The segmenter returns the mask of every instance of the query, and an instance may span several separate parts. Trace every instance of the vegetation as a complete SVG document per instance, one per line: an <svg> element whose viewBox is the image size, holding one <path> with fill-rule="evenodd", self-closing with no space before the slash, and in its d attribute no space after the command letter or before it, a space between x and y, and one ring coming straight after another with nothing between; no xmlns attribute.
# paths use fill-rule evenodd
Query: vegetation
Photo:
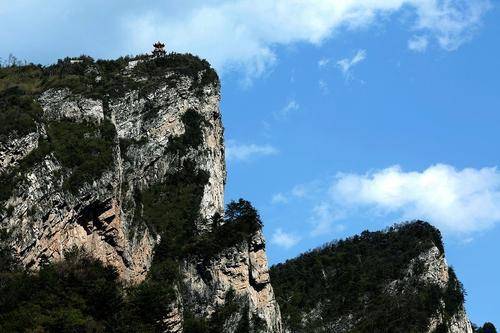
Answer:
<svg viewBox="0 0 500 333"><path fill-rule="evenodd" d="M473 325L474 332L477 333L497 333L496 327L491 323L490 322L486 322L482 327L475 327L477 326Z"/></svg>
<svg viewBox="0 0 500 333"><path fill-rule="evenodd" d="M37 274L24 270L12 256L12 252L3 245L0 249L0 307L0 331L5 332L147 332L159 332L161 327L161 320L168 309L161 304L170 304L172 287L165 283L156 283L149 280L137 286L125 288L119 279L116 270L89 256L86 252L75 248L67 253L63 261L45 264Z"/></svg>
<svg viewBox="0 0 500 333"><path fill-rule="evenodd" d="M216 216L213 222L213 230L198 237L188 246L187 254L200 257L205 259L209 259L226 249L232 247L245 241L249 241L249 239L254 233L262 228L262 223L256 209L246 200L240 199L237 201L232 201L227 205L224 219Z"/></svg>
<svg viewBox="0 0 500 333"><path fill-rule="evenodd" d="M110 167L113 163L113 144L116 134L115 127L109 120L105 119L98 125L90 123L77 123L64 120L57 122L50 122L47 127L47 133L50 144L50 149L54 152L55 156L62 165L71 170L71 174L64 182L63 187L71 192L76 193L82 185L100 177L104 171Z"/></svg>
<svg viewBox="0 0 500 333"><path fill-rule="evenodd" d="M132 57L124 57L114 60L95 60L87 56L76 58L66 58L53 65L47 66L24 64L11 55L5 66L0 66L0 143L12 137L21 137L35 130L42 123L40 106L36 103L36 97L44 91L51 88L68 88L75 94L80 94L86 97L102 100L106 111L112 98L122 97L127 91L138 90L140 95L145 97L164 83L176 84L181 75L190 77L194 86L189 88L200 93L206 84L218 84L218 77L208 62L190 54L171 53L165 56L153 58L147 55ZM114 137L114 130L110 122L105 120L100 128L94 128L88 123L79 124L63 121L58 123L45 123L49 136L47 143L37 154L53 152L64 166L71 169L71 176L65 180L64 188L74 193L81 185L98 177L112 162L112 150L110 144ZM190 145L197 145L201 139L200 125L203 120L195 111L189 111L184 115L187 134L173 140L172 149L179 150ZM22 168L16 168L0 177L0 202L5 201L10 195ZM127 67L134 60L139 61L133 69ZM156 113L155 108L151 107L150 113Z"/></svg>
<svg viewBox="0 0 500 333"><path fill-rule="evenodd" d="M17 87L29 95L35 96L50 88L70 88L73 93L84 95L88 97L102 99L120 97L126 92L136 89L140 91L141 95L145 96L165 82L173 82L181 76L189 76L193 81L193 90L198 91L208 84L218 84L219 80L216 73L207 61L190 54L183 54L171 53L163 57L153 58L147 55L132 57L124 57L114 60L95 60L87 56L82 56L78 58L67 58L60 60L55 64L46 67L32 64L21 66L15 63L8 67L0 68L0 91L13 87ZM128 62L138 60L138 64L131 70L127 70Z"/></svg>
<svg viewBox="0 0 500 333"><path fill-rule="evenodd" d="M185 157L188 151L199 148L203 139L202 127L205 121L195 110L188 110L182 117L186 133L172 139L167 153L175 157L176 171L165 176L162 182L134 192L134 220L161 237L161 243L157 245L152 265L144 282L134 287L124 286L113 268L104 265L81 250L75 249L67 253L63 261L44 265L37 274L25 270L13 256L6 239L0 239L0 332L156 332L164 330L162 320L175 298L181 284L179 264L185 259L196 257L205 260L228 247L247 239L262 225L257 213L250 203L243 200L229 204L226 217L214 217L214 230L200 236L196 226L202 220L199 214L201 200L208 177L207 172L197 169L194 163ZM32 65L21 66L16 62L0 69L0 141L15 136L20 137L36 130L38 126L43 125L47 135L39 140L38 147L0 177L0 202L7 200L26 172L50 153L63 165L64 189L75 194L83 185L99 178L114 161L113 151L117 133L106 112L113 99L124 95L126 91L137 90L141 96L146 97L163 83L174 84L184 76L192 78L191 89L200 95L207 84L219 85L217 75L207 62L191 55L170 54L163 57L153 58L146 56L95 61L89 57L61 60L56 64L47 67ZM48 121L43 119L36 97L49 88L68 88L75 94L102 100L105 110L105 119L99 124L66 120ZM239 300L234 299L218 310L206 324L192 316L191 326L187 312L187 330L196 331L196 327L209 327L212 332L219 332L224 322L237 311ZM128 146L141 143L134 140L120 140L120 148L125 156ZM154 115L157 110L151 103L145 117ZM140 60L133 69L127 67L131 60ZM244 331L250 323L242 319L240 325ZM12 206L6 211L12 214Z"/></svg>
<svg viewBox="0 0 500 333"><path fill-rule="evenodd" d="M364 232L358 236L332 243L271 268L271 278L284 320L295 332L306 332L316 326L325 326L326 322L319 320L313 320L304 325L301 317L313 311L320 311L318 318L329 318L333 323L334 319L354 314L352 332L423 332L427 326L429 317L439 309L441 300L445 301L444 317L449 318L462 306L464 299L462 286L451 268L449 286L443 290L434 284L426 284L415 279L407 284L413 287L405 291L388 292L387 287L393 280L401 280L411 260L432 246L436 246L443 252L443 247L439 231L426 223L418 221L413 223L398 225L383 232ZM417 271L423 267L417 263L413 268Z"/></svg>
<svg viewBox="0 0 500 333"><path fill-rule="evenodd" d="M175 153L179 156L185 155L187 151L191 148L198 148L203 141L202 125L206 124L206 120L197 112L191 109L189 109L183 114L181 119L184 125L185 131L182 135L177 137L173 137L169 145L169 152Z"/></svg>
<svg viewBox="0 0 500 333"><path fill-rule="evenodd" d="M25 158L20 161L18 165L10 169L10 171L0 175L0 203L4 202L10 197L15 186L22 178L25 171L29 169L44 158L50 151L50 147L49 143L45 140L41 139L38 143L38 148L29 153ZM0 213L2 209L0 205Z"/></svg>
<svg viewBox="0 0 500 333"><path fill-rule="evenodd" d="M225 249L249 238L261 225L259 216L250 203L241 199L228 205L225 217L218 216L214 217L213 230L202 234L198 233L197 224L206 223L200 216L200 206L205 186L209 179L209 173L196 168L195 162L186 157L188 152L199 148L203 141L202 127L204 120L198 112L189 109L182 117L185 129L183 134L172 139L169 145L168 153L175 157L178 164L175 172L166 175L162 181L141 191L136 190L134 197L135 205L134 219L137 225L146 225L152 233L161 236L161 241L156 247L152 265L145 282L137 289L145 295L152 293L162 297L149 297L149 303L143 306L152 308L147 312L151 314L149 322L158 324L165 313L167 308L175 299L175 288L181 285L179 264L187 259L208 260ZM228 318L237 311L237 302L230 293L226 306L219 308L210 320L196 317L185 308L185 332L220 332L222 326ZM124 149L128 142L123 142ZM137 317L142 317L138 312Z"/></svg>
<svg viewBox="0 0 500 333"><path fill-rule="evenodd" d="M147 78L147 83L142 93L146 94L156 87L165 82L165 76L168 76L169 80L173 83L181 76L186 76L192 78L192 84L189 90L197 92L200 96L204 87L210 84L219 85L219 79L215 71L206 60L197 57L191 54L185 54L171 53L166 56L154 58L147 61L139 62L134 69L134 74L140 77ZM171 76L172 71L175 75Z"/></svg>
<svg viewBox="0 0 500 333"><path fill-rule="evenodd" d="M178 231L179 225L166 225L155 218L157 230L161 230L163 238L156 252L153 264L145 281L137 286L125 288L114 269L89 256L85 251L74 249L66 254L63 261L45 264L38 273L30 272L21 267L12 250L7 244L8 235L0 232L0 331L5 332L155 332L163 331L162 319L175 299L175 289L179 282L179 257L194 254L186 252L187 248L177 237L165 229L171 227ZM219 308L209 320L198 318L186 311L185 332L219 332L226 321L237 313L243 314L239 332L249 332L248 309L241 306L242 302L231 292L226 296L227 304ZM241 200L230 204L226 223L231 225L232 230L238 230L237 223L245 224L233 241L238 241L257 214L247 201ZM185 209L165 219L166 223L171 223L178 218L181 223L187 223L193 215ZM229 244L224 234L218 235L214 232L211 237L213 242ZM196 237L181 231L182 239L188 243L196 243ZM181 194L180 197L187 198L187 202L192 202L190 198ZM252 327L258 327L257 320Z"/></svg>
<svg viewBox="0 0 500 333"><path fill-rule="evenodd" d="M249 325L249 312L247 306L241 306L245 302L237 297L236 296L234 290L230 289L225 296L225 304L216 308L214 313L210 319L200 318L195 316L188 311L185 311L184 316L184 333L218 333L223 332L224 326L228 320L235 316L241 316L241 317L238 323L237 333L251 333ZM247 330L241 330L241 327L245 327Z"/></svg>
<svg viewBox="0 0 500 333"><path fill-rule="evenodd" d="M104 266L99 262L75 250L66 255L66 261L43 266L38 274L32 274L16 266L2 266L0 274L0 331L5 332L103 332L113 327L122 301L122 291L121 286L117 280L118 275L114 269ZM2 252L2 263L8 261L9 253Z"/></svg>
<svg viewBox="0 0 500 333"><path fill-rule="evenodd" d="M19 87L12 87L1 91L0 92L0 142L5 142L10 136L14 135L20 137L36 130L36 122L40 120L41 112L40 106L36 104L30 96L25 94Z"/></svg>
<svg viewBox="0 0 500 333"><path fill-rule="evenodd" d="M64 120L57 122L48 122L47 127L47 139L40 139L37 148L20 161L19 164L0 176L0 203L8 199L15 187L23 178L26 171L45 158L52 151L63 167L68 168L70 176L64 181L63 188L74 194L84 184L100 177L104 171L113 164L113 141L116 135L114 125L106 119L99 125L88 123L76 123Z"/></svg>

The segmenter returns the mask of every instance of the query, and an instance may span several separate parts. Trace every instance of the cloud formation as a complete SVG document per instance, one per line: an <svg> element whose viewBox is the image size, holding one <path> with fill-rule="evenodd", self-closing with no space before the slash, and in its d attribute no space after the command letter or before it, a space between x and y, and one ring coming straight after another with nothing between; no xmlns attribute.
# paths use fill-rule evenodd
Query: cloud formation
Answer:
<svg viewBox="0 0 500 333"><path fill-rule="evenodd" d="M241 144L231 140L229 140L226 145L226 151L225 149L226 157L227 161L247 161L257 156L275 155L279 151L274 147L268 144L263 145L251 144Z"/></svg>
<svg viewBox="0 0 500 333"><path fill-rule="evenodd" d="M345 230L345 225L337 222L343 218L341 211L336 207L325 201L314 206L312 214L310 221L314 228L310 231L311 236L315 236L326 235Z"/></svg>
<svg viewBox="0 0 500 333"><path fill-rule="evenodd" d="M327 58L323 58L318 61L318 67L321 68L325 67L326 66L330 63L331 59Z"/></svg>
<svg viewBox="0 0 500 333"><path fill-rule="evenodd" d="M299 110L300 106L298 102L294 99L290 99L283 108L278 111L274 113L275 117L281 119L286 119L289 115L291 112Z"/></svg>
<svg viewBox="0 0 500 333"><path fill-rule="evenodd" d="M273 244L277 245L286 249L288 249L294 246L300 241L299 237L293 234L285 232L280 228L276 229L272 236L271 241Z"/></svg>
<svg viewBox="0 0 500 333"><path fill-rule="evenodd" d="M366 50L358 50L355 55L351 58L345 58L338 61L337 60L337 65L345 77L348 78L352 77L351 69L356 65L365 60L366 58Z"/></svg>
<svg viewBox="0 0 500 333"><path fill-rule="evenodd" d="M274 204L284 204L288 203L289 199L288 201L287 195L286 197L283 193L278 193L272 196L271 203Z"/></svg>
<svg viewBox="0 0 500 333"><path fill-rule="evenodd" d="M415 52L425 52L428 46L428 38L425 36L413 36L412 38L408 40L408 49Z"/></svg>
<svg viewBox="0 0 500 333"><path fill-rule="evenodd" d="M393 214L399 215L404 219L424 219L447 231L462 233L467 233L487 229L500 222L500 172L495 168L487 168L477 169L469 168L458 170L449 165L437 164L421 172L405 172L398 165L378 171L362 175L356 174L339 174L330 189L331 203L332 207L353 213L357 210L368 210L382 215Z"/></svg>
<svg viewBox="0 0 500 333"><path fill-rule="evenodd" d="M325 80L321 79L318 82L319 90L320 88L321 93L325 95L329 93L330 90L329 89L328 83Z"/></svg>
<svg viewBox="0 0 500 333"><path fill-rule="evenodd" d="M275 48L280 45L285 45L302 42L318 45L344 29L355 30L385 20L388 16L401 14L409 29L415 32L429 34L444 50L454 50L470 39L481 22L482 16L490 7L489 0L348 0L341 1L333 0L304 1L300 0L270 0L262 1L240 0L225 1L195 1L185 10L171 10L175 15L166 10L162 11L142 11L128 16L123 22L129 34L130 44L134 49L149 50L151 41L158 39L166 40L169 47L180 52L193 52L205 57L221 71L236 70L245 72L248 77L258 77L267 71L277 60Z"/></svg>

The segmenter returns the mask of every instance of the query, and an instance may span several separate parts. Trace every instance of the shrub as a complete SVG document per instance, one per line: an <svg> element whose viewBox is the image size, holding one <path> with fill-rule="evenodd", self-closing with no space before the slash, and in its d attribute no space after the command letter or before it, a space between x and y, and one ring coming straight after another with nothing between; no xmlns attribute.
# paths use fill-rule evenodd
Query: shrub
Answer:
<svg viewBox="0 0 500 333"><path fill-rule="evenodd" d="M474 332L481 333L497 333L496 327L491 323L490 322L486 322L483 326L483 327L476 329L476 331Z"/></svg>
<svg viewBox="0 0 500 333"><path fill-rule="evenodd" d="M43 266L38 273L34 274L20 269L6 272L4 268L0 274L0 330L4 332L37 331L64 332L78 332L91 331L98 332L111 331L114 325L115 318L113 312L120 311L122 300L122 288L118 280L118 274L114 269L103 265L80 250L75 249L68 253L64 261Z"/></svg>
<svg viewBox="0 0 500 333"><path fill-rule="evenodd" d="M40 120L41 112L41 108L33 100L30 95L26 95L19 87L13 87L2 91L0 91L0 142L5 141L11 136L14 135L20 137L35 131L36 129L36 122Z"/></svg>
<svg viewBox="0 0 500 333"><path fill-rule="evenodd" d="M50 146L59 162L65 167L71 169L70 177L64 181L64 188L74 193L84 184L99 178L105 170L109 168L113 163L113 143L116 133L113 125L109 120L105 120L98 126L91 123L76 123L64 120L57 122L52 122L48 124L47 132L49 137Z"/></svg>

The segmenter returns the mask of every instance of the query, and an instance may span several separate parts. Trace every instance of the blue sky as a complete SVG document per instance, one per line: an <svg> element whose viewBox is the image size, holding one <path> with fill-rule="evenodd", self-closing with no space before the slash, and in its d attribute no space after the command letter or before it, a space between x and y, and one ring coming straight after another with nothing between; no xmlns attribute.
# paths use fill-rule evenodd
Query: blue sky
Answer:
<svg viewBox="0 0 500 333"><path fill-rule="evenodd" d="M439 227L444 235L448 262L454 266L467 291L467 310L472 322L492 321L500 325L500 315L498 311L500 262L496 257L500 250L500 180L498 144L500 140L500 12L494 1L479 0L263 1L151 1L146 4L140 1L53 1L50 8L42 0L20 0L15 3L0 0L0 56L5 58L9 53L30 61L48 64L62 57L85 53L99 59L148 52L152 41L164 40L170 50L195 52L216 66L222 79L222 109L228 149L228 180L226 194L228 200L243 197L252 201L261 213L265 226L270 262L277 263L330 240L349 236L366 229L376 230L403 220L424 219Z"/></svg>

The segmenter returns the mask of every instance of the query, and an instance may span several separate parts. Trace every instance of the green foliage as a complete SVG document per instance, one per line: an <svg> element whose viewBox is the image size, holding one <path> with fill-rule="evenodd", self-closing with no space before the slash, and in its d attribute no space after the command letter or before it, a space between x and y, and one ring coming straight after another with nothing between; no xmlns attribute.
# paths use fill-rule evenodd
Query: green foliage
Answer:
<svg viewBox="0 0 500 333"><path fill-rule="evenodd" d="M11 272L18 270L21 266L20 267L20 262L16 255L14 255L14 251L12 247L8 243L9 238L9 234L5 229L0 229L0 291L1 288L2 275Z"/></svg>
<svg viewBox="0 0 500 333"><path fill-rule="evenodd" d="M145 281L136 287L123 288L114 270L78 251L69 253L64 261L44 265L37 275L20 268L10 248L0 248L0 331L75 332L156 332L164 330L162 319L175 298L180 281L179 265L186 257L206 255L202 249L210 247L212 254L249 237L249 233L261 224L254 209L246 202L228 207L231 217L225 220L217 218L215 229L206 236L199 235L196 228L204 187L208 181L208 173L196 168L194 163L184 157L189 150L198 148L202 144L205 121L195 110L188 110L182 117L186 133L173 139L167 152L173 155L178 166L176 172L165 176L163 181L141 191L135 189L134 202L135 221L146 225L152 232L161 236L161 242L157 245L152 265ZM68 88L75 94L102 100L106 113L113 98L122 97L126 91L137 90L141 96L146 96L163 84L176 85L182 75L192 78L192 89L201 97L205 86L209 84L219 85L217 75L207 62L191 55L171 54L161 58L139 57L97 61L85 56L75 59L66 58L51 66L13 66L0 69L0 140L12 134L22 136L44 124L48 136L39 140L38 147L7 172L0 176L0 202L7 200L26 172L49 154L53 154L65 170L64 189L76 193L81 186L98 178L114 162L113 150L117 131L107 118L100 124L85 122L78 123L67 120L43 121L36 97L48 88ZM209 323L214 332L219 332L225 320L237 310L230 301L227 306L218 310ZM127 148L143 142L136 140L119 140L122 155L127 157ZM130 60L141 60L133 70L126 69ZM157 109L149 104L149 116L154 116ZM254 218L258 221L252 225L249 221Z"/></svg>
<svg viewBox="0 0 500 333"><path fill-rule="evenodd" d="M153 233L161 235L161 241L155 248L155 254L145 285L157 294L163 296L159 298L151 297L144 298L144 302L149 298L149 306L159 310L171 304L174 299L175 293L173 287L180 284L179 264L184 259L195 256L206 259L228 247L248 238L252 233L262 226L256 211L249 202L242 200L228 204L226 222L217 221L212 232L199 235L196 229L196 222L200 221L199 210L205 184L208 182L208 174L203 171L197 170L191 161L185 160L179 170L175 173L168 175L163 182L152 186L137 195L136 200L141 207L136 213L143 212L138 218L146 224ZM225 321L238 310L233 295L226 295L227 304L218 310L209 321L193 316L187 311L185 315L185 332L220 332ZM151 309L146 312L154 315L147 322L158 322L158 316L166 311L155 312Z"/></svg>
<svg viewBox="0 0 500 333"><path fill-rule="evenodd" d="M0 332L22 332L26 331L49 332L101 332L110 331L115 325L112 313L120 310L122 299L122 289L117 279L118 275L116 271L110 267L103 266L100 262L75 249L68 253L64 261L43 266L37 275L21 270L7 271L3 267L0 276Z"/></svg>
<svg viewBox="0 0 500 333"><path fill-rule="evenodd" d="M32 151L15 166L8 171L0 175L0 204L9 199L16 185L20 183L27 171L46 157L52 151L63 167L70 169L70 176L64 181L63 188L74 194L84 184L99 178L113 163L113 144L116 134L114 126L110 121L105 119L98 125L90 123L77 123L66 120L48 123L47 128L48 139L39 139L38 147Z"/></svg>
<svg viewBox="0 0 500 333"><path fill-rule="evenodd" d="M170 82L174 83L178 79L180 75L190 77L192 81L191 91L197 91L200 96L205 85L212 84L219 85L219 80L217 74L207 61L191 54L170 53L167 56L154 58L144 58L146 61L139 62L133 71L136 76L147 78L147 84L143 86L142 94L147 94L161 83ZM165 79L168 74L169 78ZM173 76L169 76L173 73Z"/></svg>
<svg viewBox="0 0 500 333"><path fill-rule="evenodd" d="M475 331L477 333L497 333L496 327L492 323L488 322L487 322L480 328L476 328Z"/></svg>
<svg viewBox="0 0 500 333"><path fill-rule="evenodd" d="M127 153L128 149L132 146L141 146L147 143L147 139L145 138L141 138L140 140L134 139L120 138L119 140L120 152L121 158L127 161L131 161L131 159Z"/></svg>
<svg viewBox="0 0 500 333"><path fill-rule="evenodd" d="M120 283L116 270L91 257L84 251L75 248L66 254L63 261L43 265L38 273L30 272L21 268L11 249L6 246L3 237L0 250L0 332L140 332L160 332L164 330L161 319L163 319L173 298L173 284L169 281L149 279L137 286L126 288Z"/></svg>
<svg viewBox="0 0 500 333"><path fill-rule="evenodd" d="M159 281L148 279L137 286L130 288L120 315L120 321L114 331L119 332L159 332L164 331L162 320L169 309L168 306L175 300L175 296L172 281Z"/></svg>
<svg viewBox="0 0 500 333"><path fill-rule="evenodd" d="M6 141L10 136L14 135L20 137L35 131L36 129L36 122L39 121L41 113L41 108L33 100L31 96L27 95L18 87L14 86L5 90L0 90L0 142Z"/></svg>
<svg viewBox="0 0 500 333"><path fill-rule="evenodd" d="M120 97L127 91L138 89L142 96L146 96L161 84L167 82L175 82L182 74L191 77L195 86L190 88L200 92L206 84L219 84L217 75L208 62L190 54L182 54L172 53L164 57L158 58L152 58L146 55L134 57L124 57L114 60L94 60L86 55L78 58L65 58L52 65L44 67L40 65L12 66L0 68L0 91L17 86L30 95L36 95L50 88L70 88L73 92L92 98L104 99ZM126 67L131 60L139 60L138 65L131 71L131 75L126 74ZM147 80L136 80L138 78Z"/></svg>
<svg viewBox="0 0 500 333"><path fill-rule="evenodd" d="M199 208L205 184L208 182L208 174L203 171L197 170L193 162L187 160L183 164L179 171L173 174L167 175L166 179L161 183L152 186L140 194L138 198L142 206L142 220L153 232L162 236L162 241L156 249L155 259L161 260L173 256L182 257L184 252L184 248L195 236L195 224L199 219Z"/></svg>
<svg viewBox="0 0 500 333"><path fill-rule="evenodd" d="M78 123L67 121L52 122L48 124L47 131L52 149L56 157L63 166L72 170L69 178L65 180L64 188L74 193L84 184L100 177L104 171L110 167L113 163L113 141L116 134L114 126L109 120L103 120L99 126L91 123Z"/></svg>
<svg viewBox="0 0 500 333"><path fill-rule="evenodd" d="M41 161L50 151L50 145L46 140L40 139L38 143L38 147L32 151L23 159L19 163L16 167L12 167L10 171L0 175L0 203L2 203L10 198L14 189L16 184L20 182L23 178L24 173L32 167L37 163ZM1 207L0 210L1 213Z"/></svg>
<svg viewBox="0 0 500 333"><path fill-rule="evenodd" d="M453 267L449 267L448 274L449 272L449 281L444 296L445 305L447 313L451 314L455 314L463 305L465 301L465 297L466 293L462 284L458 279L454 270Z"/></svg>
<svg viewBox="0 0 500 333"><path fill-rule="evenodd" d="M40 65L35 65L31 64L24 66L12 66L0 68L0 91L3 91L13 87L17 87L25 93L30 94L41 91L42 87L42 79L44 68Z"/></svg>
<svg viewBox="0 0 500 333"><path fill-rule="evenodd" d="M172 138L168 148L169 152L175 153L180 156L185 155L189 148L197 148L203 141L203 134L202 127L206 122L201 115L197 112L191 109L189 109L183 114L181 119L183 123L185 128L185 132L181 135L177 137Z"/></svg>
<svg viewBox="0 0 500 333"><path fill-rule="evenodd" d="M463 288L450 269L450 285L444 291L435 285L422 283L415 279L412 283L416 291L403 293L399 290L389 294L386 289L390 282L401 279L411 260L434 245L443 250L440 232L427 223L418 221L413 223L398 225L383 232L364 232L358 236L332 243L271 268L271 280L285 321L295 332L306 332L313 327L327 324L321 321L308 323L305 327L301 321L303 315L314 309L320 303L322 304L320 317L334 320L353 313L357 322L352 332L422 332L428 324L428 318L440 308L440 300L445 300L445 318L454 314L463 303ZM417 262L413 270L422 270L421 263Z"/></svg>
<svg viewBox="0 0 500 333"><path fill-rule="evenodd" d="M241 199L237 201L232 201L227 205L224 218L215 217L213 223L213 231L200 236L190 245L188 252L190 255L194 255L208 259L216 255L225 249L232 247L244 241L248 241L253 234L262 228L262 223L257 211L248 201Z"/></svg>
<svg viewBox="0 0 500 333"><path fill-rule="evenodd" d="M210 319L197 317L188 311L185 311L184 316L184 333L219 333L224 331L225 324L236 316L240 316L240 320L238 321L235 333L244 333L257 332L257 330L252 330L249 317L250 317L248 304L245 299L241 299L236 297L234 290L230 289L225 296L225 305L216 307L216 308Z"/></svg>
<svg viewBox="0 0 500 333"><path fill-rule="evenodd" d="M127 91L138 90L141 96L147 95L164 83L175 83L182 74L192 78L195 86L191 88L200 91L207 84L218 84L217 75L207 62L189 54L179 54L173 53L161 58L152 58L146 55L135 57L124 57L114 60L94 60L86 55L75 59L65 58L50 66L32 65L18 66L16 62L11 66L0 68L0 142L6 140L10 135L23 136L35 130L42 123L40 106L34 101L38 95L49 88L69 88L73 93L96 99L102 99L106 111L111 98L123 97ZM111 143L114 137L114 128L106 119L98 129L87 123L79 124L64 121L47 124L49 137L48 143L34 154L38 157L53 151L64 166L72 169L70 178L65 180L64 188L74 193L85 183L90 182L100 176L105 169L112 163L112 154ZM203 120L199 114L191 110L182 117L186 127L186 134L172 140L171 151L176 151L180 157L190 148L198 146L202 139L201 127ZM16 184L20 180L19 173L26 170L19 166L0 176L0 203L9 198ZM132 71L126 69L131 60L140 61ZM155 108L149 111L154 114ZM126 156L126 148L122 154Z"/></svg>

